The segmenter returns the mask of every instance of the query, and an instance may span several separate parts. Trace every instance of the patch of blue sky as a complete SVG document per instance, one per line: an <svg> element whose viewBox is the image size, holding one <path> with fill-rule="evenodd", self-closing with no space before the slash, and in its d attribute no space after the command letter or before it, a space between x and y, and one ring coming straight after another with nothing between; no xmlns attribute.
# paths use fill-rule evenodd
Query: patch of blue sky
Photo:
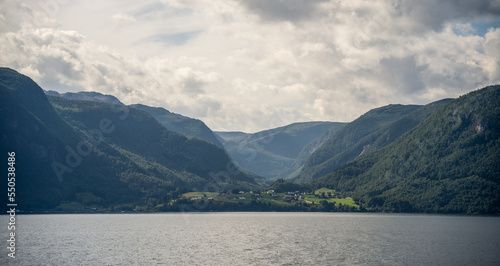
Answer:
<svg viewBox="0 0 500 266"><path fill-rule="evenodd" d="M475 30L477 35L482 36L483 36L487 33L489 29L494 28L492 29L499 28L500 28L500 19L495 19L497 20L487 21L486 20L473 22L472 21L471 25Z"/></svg>
<svg viewBox="0 0 500 266"><path fill-rule="evenodd" d="M493 29L500 28L500 19L496 19L494 20L479 20L473 21L469 23L463 24L457 24L453 25L453 29L454 33L460 36L475 35L481 36L482 37L491 29Z"/></svg>

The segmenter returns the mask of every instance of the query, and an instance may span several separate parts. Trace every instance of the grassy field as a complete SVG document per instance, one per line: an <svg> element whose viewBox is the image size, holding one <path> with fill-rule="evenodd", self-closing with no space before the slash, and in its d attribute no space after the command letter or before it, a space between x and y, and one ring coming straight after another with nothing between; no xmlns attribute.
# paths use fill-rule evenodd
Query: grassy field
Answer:
<svg viewBox="0 0 500 266"><path fill-rule="evenodd" d="M214 192L189 192L184 194L181 196L185 198L202 197L214 197L220 193Z"/></svg>
<svg viewBox="0 0 500 266"><path fill-rule="evenodd" d="M258 201L263 203L277 205L293 205L302 200L306 203L311 204L320 204L321 201L325 200L330 203L334 203L338 206L340 204L354 207L359 210L359 205L356 204L352 198L343 198L341 199L332 197L328 197L324 198L318 196L324 192L327 196L329 191L333 195L335 195L335 190L324 188L322 188L315 191L315 195L302 195L300 199L296 198L286 200L284 197L287 193L275 193L274 198L271 194L263 193L259 195L264 199ZM215 192L190 192L182 195L183 199L184 198L190 199L195 197L208 198L212 198L216 201L221 201L231 203L241 203L250 204L251 202L256 200L254 193L249 193L225 195L220 195ZM244 199L240 199L240 197L244 197Z"/></svg>
<svg viewBox="0 0 500 266"><path fill-rule="evenodd" d="M359 205L356 204L352 198L336 199L338 198L322 198L312 197L312 195L308 195L304 200L306 201L304 202L310 203L314 202L314 203L318 204L322 201L325 200L330 203L335 202L336 205L340 204L344 205L353 206L357 208L359 208Z"/></svg>
<svg viewBox="0 0 500 266"><path fill-rule="evenodd" d="M318 203L324 200L325 200L330 203L336 202L335 203L336 205L343 204L341 205L346 205L355 207L359 210L359 205L356 204L352 198L337 198L335 197L336 193L336 191L332 189L324 188L325 187L318 189L313 193L316 195L306 195L304 200L308 203ZM319 197L323 192L326 197L326 198ZM334 197L328 197L328 193L329 193Z"/></svg>

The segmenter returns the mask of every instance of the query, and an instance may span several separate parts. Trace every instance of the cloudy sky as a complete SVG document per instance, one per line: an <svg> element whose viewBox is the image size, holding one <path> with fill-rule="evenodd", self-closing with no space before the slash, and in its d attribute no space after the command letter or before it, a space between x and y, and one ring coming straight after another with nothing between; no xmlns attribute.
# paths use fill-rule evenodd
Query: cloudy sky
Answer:
<svg viewBox="0 0 500 266"><path fill-rule="evenodd" d="M130 0L91 1L75 0L0 0L0 65L10 67L33 78L46 90L67 91L95 91L116 96L126 104L140 103L163 107L171 111L203 120L212 130L233 130L253 132L301 121L351 121L370 109L392 103L423 104L448 97L455 97L487 85L500 83L500 0L363 0L161 0L134 1Z"/></svg>

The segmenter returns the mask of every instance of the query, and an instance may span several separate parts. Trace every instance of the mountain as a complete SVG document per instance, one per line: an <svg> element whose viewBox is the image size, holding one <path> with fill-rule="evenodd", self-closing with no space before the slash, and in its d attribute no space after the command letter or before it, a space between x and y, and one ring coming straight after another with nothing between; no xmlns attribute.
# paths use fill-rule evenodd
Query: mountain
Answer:
<svg viewBox="0 0 500 266"><path fill-rule="evenodd" d="M119 105L124 105L121 101L114 96L110 95L106 95L96 92L83 92L85 91L73 93L73 92L60 93L55 91L47 90L49 91L44 91L46 95L50 96L59 97L70 100L75 100L92 101L108 103Z"/></svg>
<svg viewBox="0 0 500 266"><path fill-rule="evenodd" d="M346 124L342 123L336 123L335 125L330 127L327 131L317 138L309 143L305 146L303 148L299 154L295 159L291 166L291 173L288 177L288 179L292 179L296 178L302 168L305 164L308 158L319 148L333 135L342 128Z"/></svg>
<svg viewBox="0 0 500 266"><path fill-rule="evenodd" d="M169 130L189 137L193 137L205 140L211 143L216 145L221 148L223 148L222 144L216 136L214 132L201 121L196 119L191 118L170 112L164 108L158 107L152 107L140 104L133 104L135 105L130 105L130 107L141 110L147 112L157 119L163 126Z"/></svg>
<svg viewBox="0 0 500 266"><path fill-rule="evenodd" d="M258 187L252 177L235 167L224 150L205 141L194 138L187 138L164 128L156 119L146 112L120 105L92 101L70 100L58 97L50 97L50 102L39 86L29 78L7 68L0 68L0 92L2 96L0 102L1 122L0 153L15 152L16 186L16 201L23 210L52 209L62 202L71 201L83 204L96 203L107 206L118 206L126 204L152 207L165 201L174 191L191 190L212 191L236 188L254 189ZM7 183L0 185L7 191Z"/></svg>
<svg viewBox="0 0 500 266"><path fill-rule="evenodd" d="M304 123L297 123L286 126L250 134L239 132L215 132L219 137L224 140L223 144L226 150L234 161L243 168L251 172L269 179L287 178L293 171L292 165L305 146L323 134L330 128L342 125L341 123L325 122L306 122Z"/></svg>
<svg viewBox="0 0 500 266"><path fill-rule="evenodd" d="M222 148L223 146L212 130L207 127L202 121L170 112L164 108L156 107L152 107L140 104L130 105L130 107L150 113L154 117L166 128L171 131L181 134L185 136L203 139ZM49 90L44 93L49 96L59 97L70 100L77 100L101 102L119 105L125 105L114 96L110 95L106 95L96 92L78 92L74 93L70 92L60 94L58 92Z"/></svg>
<svg viewBox="0 0 500 266"><path fill-rule="evenodd" d="M317 180L314 185L328 187L351 195L366 207L374 211L405 212L493 213L500 213L500 130L500 86L496 85L472 92L450 102L412 129L408 131L386 147L360 157Z"/></svg>
<svg viewBox="0 0 500 266"><path fill-rule="evenodd" d="M395 139L399 135L410 128L413 122L402 122L397 125L393 123L407 116L421 107L417 105L389 105L371 110L352 122L347 124L333 134L318 148L307 159L303 167L297 176L293 180L296 182L310 182L332 171L339 166L352 160L364 152L386 145Z"/></svg>
<svg viewBox="0 0 500 266"><path fill-rule="evenodd" d="M218 137L219 141L220 139L222 143L227 142L240 142L250 137L252 134L242 132L236 131L238 132L215 132Z"/></svg>

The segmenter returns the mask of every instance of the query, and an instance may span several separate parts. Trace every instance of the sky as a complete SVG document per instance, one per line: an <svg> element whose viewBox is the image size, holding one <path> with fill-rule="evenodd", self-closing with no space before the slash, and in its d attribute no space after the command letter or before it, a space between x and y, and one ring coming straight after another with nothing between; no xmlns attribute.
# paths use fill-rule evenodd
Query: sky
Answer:
<svg viewBox="0 0 500 266"><path fill-rule="evenodd" d="M298 122L311 121L350 122L371 109L389 104L425 104L445 98L456 97L485 86L500 83L500 0L369 0L160 0L109 0L93 1L71 0L0 0L0 65L12 68L32 78L44 89L62 92L95 91L116 96L126 104L139 103L162 107L173 112L202 120L213 130L254 132Z"/></svg>

